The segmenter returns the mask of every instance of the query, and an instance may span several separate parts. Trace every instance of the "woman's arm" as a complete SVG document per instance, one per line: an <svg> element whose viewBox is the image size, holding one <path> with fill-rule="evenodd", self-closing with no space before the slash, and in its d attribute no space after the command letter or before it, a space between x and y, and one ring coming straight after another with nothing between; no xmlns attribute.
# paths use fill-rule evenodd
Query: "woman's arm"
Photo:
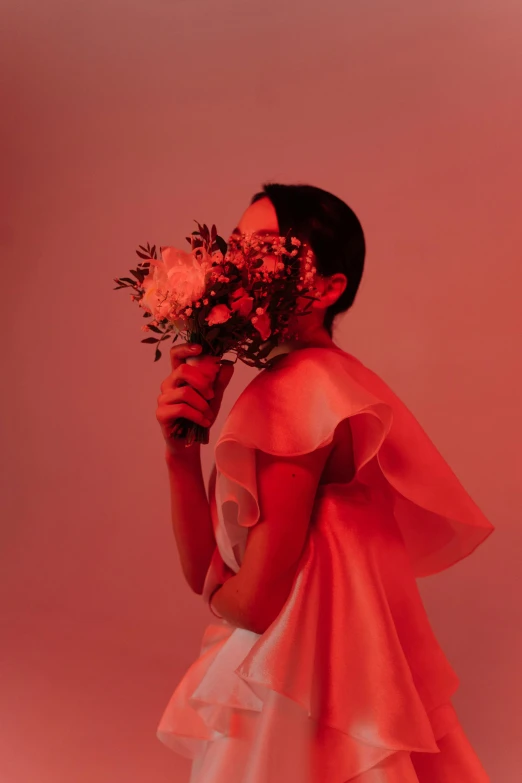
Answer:
<svg viewBox="0 0 522 783"><path fill-rule="evenodd" d="M256 524L248 529L244 555L239 570L213 597L211 603L214 609L228 620L227 613L244 627L262 635L279 615L289 597L300 560L307 544L311 519L321 476L335 444L334 438L330 443L309 453L295 456L271 455L260 450L256 453L257 481L257 497L260 509L260 517Z"/></svg>
<svg viewBox="0 0 522 783"><path fill-rule="evenodd" d="M201 466L200 443L193 443L181 456L172 454L167 450L165 456L168 469L171 498L172 523L183 573L190 587L195 593L202 595L206 576L217 544L214 533L209 503L207 497ZM241 608L239 596L229 584L235 577L231 571L225 584L227 588L219 606L219 612L226 621L237 627L253 630L250 622Z"/></svg>
<svg viewBox="0 0 522 783"><path fill-rule="evenodd" d="M216 546L217 546L201 466L200 443L193 443L181 456L173 454L167 450L165 454L169 477L171 500L172 523L183 573L190 587L195 593L202 595L206 577ZM219 594L219 607L215 606L213 597L212 604L225 620L236 627L257 631L250 618L250 613L243 608L244 604L236 587L237 576L225 566L226 581L214 597Z"/></svg>
<svg viewBox="0 0 522 783"><path fill-rule="evenodd" d="M201 467L200 443L194 443L181 455L174 455L167 450L165 456L168 471L170 488L172 524L183 573L191 589L198 594L202 594L205 579L216 544L209 505Z"/></svg>
<svg viewBox="0 0 522 783"><path fill-rule="evenodd" d="M263 634L279 615L289 595L294 575L280 580L277 585L269 582L265 585L261 600L254 602L245 599L242 593L242 583L238 573L229 577L226 581L213 595L210 602L213 609L227 621L237 627L246 629L258 634Z"/></svg>

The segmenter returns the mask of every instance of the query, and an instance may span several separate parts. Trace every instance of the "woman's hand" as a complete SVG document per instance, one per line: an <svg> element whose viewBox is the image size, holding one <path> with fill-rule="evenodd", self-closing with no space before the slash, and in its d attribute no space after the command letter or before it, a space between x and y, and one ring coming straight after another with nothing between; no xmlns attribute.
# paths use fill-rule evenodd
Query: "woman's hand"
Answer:
<svg viewBox="0 0 522 783"><path fill-rule="evenodd" d="M178 419L188 419L204 427L209 427L214 423L220 408L224 392L234 372L234 365L231 361L220 365L220 358L208 355L198 356L201 352L201 345L192 345L186 344L171 347L170 352L172 371L160 386L161 392L157 399L156 416L169 452L174 455L186 455L185 439L172 436L172 431Z"/></svg>

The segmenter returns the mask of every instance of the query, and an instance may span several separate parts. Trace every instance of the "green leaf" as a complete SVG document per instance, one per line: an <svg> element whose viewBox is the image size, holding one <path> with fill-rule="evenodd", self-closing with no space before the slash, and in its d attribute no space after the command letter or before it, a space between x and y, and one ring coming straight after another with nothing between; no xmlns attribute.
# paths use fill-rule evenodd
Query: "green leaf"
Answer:
<svg viewBox="0 0 522 783"><path fill-rule="evenodd" d="M155 362L159 360L161 356L161 352L157 346L155 353L155 357L154 360Z"/></svg>
<svg viewBox="0 0 522 783"><path fill-rule="evenodd" d="M136 253L140 258L144 259L148 259L150 258L150 254L144 255L146 254L141 253L138 251L136 251Z"/></svg>
<svg viewBox="0 0 522 783"><path fill-rule="evenodd" d="M157 343L161 341L156 338L152 337L147 338L140 341L143 343L151 344L153 343Z"/></svg>
<svg viewBox="0 0 522 783"><path fill-rule="evenodd" d="M133 287L135 284L135 280L134 280L130 278L124 277L126 278L121 278L121 281L127 282L131 284Z"/></svg>
<svg viewBox="0 0 522 783"><path fill-rule="evenodd" d="M218 236L215 241L218 245L220 251L225 255L227 251L227 247L228 247L226 242L222 237Z"/></svg>
<svg viewBox="0 0 522 783"><path fill-rule="evenodd" d="M150 324L152 325L149 325L148 329L154 332L159 334L163 334L163 333L157 326Z"/></svg>

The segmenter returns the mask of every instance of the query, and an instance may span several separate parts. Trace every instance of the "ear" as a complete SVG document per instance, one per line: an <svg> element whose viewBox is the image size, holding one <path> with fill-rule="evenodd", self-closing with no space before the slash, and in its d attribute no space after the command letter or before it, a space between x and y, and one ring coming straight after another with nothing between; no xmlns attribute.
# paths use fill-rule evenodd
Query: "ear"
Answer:
<svg viewBox="0 0 522 783"><path fill-rule="evenodd" d="M335 302L344 292L347 286L347 277L342 273L336 273L326 279L326 285L324 293L329 299L327 306L329 306Z"/></svg>

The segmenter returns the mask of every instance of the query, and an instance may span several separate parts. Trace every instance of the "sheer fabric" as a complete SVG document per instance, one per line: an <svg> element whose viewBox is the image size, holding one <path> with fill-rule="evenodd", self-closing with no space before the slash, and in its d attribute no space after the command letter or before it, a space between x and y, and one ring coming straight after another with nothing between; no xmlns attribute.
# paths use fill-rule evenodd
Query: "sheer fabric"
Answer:
<svg viewBox="0 0 522 783"><path fill-rule="evenodd" d="M261 520L256 479L256 450L283 455L305 454L331 442L339 422L350 418L356 473L349 483L322 484L318 489L306 543L287 602L273 624L261 636L214 618L205 630L199 655L176 688L158 727L158 738L176 752L193 759L191 783L286 783L289 776L301 783L488 783L489 779L460 724L450 699L460 683L433 633L415 579L441 571L470 554L494 530L412 414L382 379L353 356L338 349L308 348L279 357L272 368L261 371L237 399L215 446L215 464L208 491L217 545L202 593L205 600L229 567L236 574L242 563L248 529Z"/></svg>

